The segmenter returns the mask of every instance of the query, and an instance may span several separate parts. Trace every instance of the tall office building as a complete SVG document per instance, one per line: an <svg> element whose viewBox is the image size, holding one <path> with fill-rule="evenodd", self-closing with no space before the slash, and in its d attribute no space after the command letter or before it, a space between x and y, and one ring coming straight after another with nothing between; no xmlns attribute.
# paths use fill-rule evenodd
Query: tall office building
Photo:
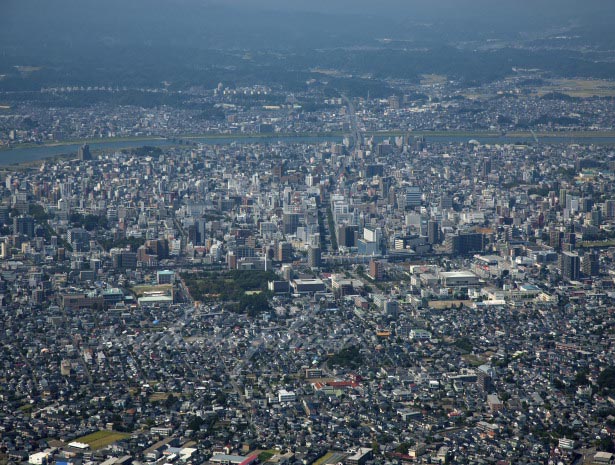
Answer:
<svg viewBox="0 0 615 465"><path fill-rule="evenodd" d="M584 275L590 277L599 275L600 271L599 270L599 255L595 253L588 253L583 256L582 261L582 270Z"/></svg>
<svg viewBox="0 0 615 465"><path fill-rule="evenodd" d="M549 232L549 245L556 250L559 250L561 247L563 237L563 233L560 231L555 229L551 229Z"/></svg>
<svg viewBox="0 0 615 465"><path fill-rule="evenodd" d="M277 249L276 259L280 262L288 262L292 260L292 244L289 242L279 242Z"/></svg>
<svg viewBox="0 0 615 465"><path fill-rule="evenodd" d="M297 213L283 213L283 219L282 217L283 224L283 228L284 234L295 234L299 225L299 219L300 215Z"/></svg>
<svg viewBox="0 0 615 465"><path fill-rule="evenodd" d="M611 220L615 219L615 200L607 200L604 204L604 215L606 219Z"/></svg>
<svg viewBox="0 0 615 465"><path fill-rule="evenodd" d="M580 259L579 255L569 252L563 252L560 256L560 270L564 279L573 281L580 279Z"/></svg>
<svg viewBox="0 0 615 465"><path fill-rule="evenodd" d="M477 233L462 233L458 234L447 236L445 241L446 251L449 254L458 255L462 255L471 253L482 252L484 248L484 238L483 234Z"/></svg>
<svg viewBox="0 0 615 465"><path fill-rule="evenodd" d="M492 166L491 159L487 157L486 156L483 160L482 165L482 177L487 177L491 172Z"/></svg>
<svg viewBox="0 0 615 465"><path fill-rule="evenodd" d="M338 245L345 247L356 247L356 238L359 229L357 225L340 225L338 228Z"/></svg>
<svg viewBox="0 0 615 465"><path fill-rule="evenodd" d="M34 218L30 216L24 215L13 218L13 233L16 235L24 235L30 238L34 238Z"/></svg>
<svg viewBox="0 0 615 465"><path fill-rule="evenodd" d="M320 247L318 247L310 246L308 250L308 264L310 268L320 268L322 264L321 261L321 251Z"/></svg>
<svg viewBox="0 0 615 465"><path fill-rule="evenodd" d="M412 209L416 207L421 205L422 198L422 194L420 188L415 186L411 186L406 190L405 201L405 205L406 209Z"/></svg>
<svg viewBox="0 0 615 465"><path fill-rule="evenodd" d="M566 189L562 188L559 191L558 202L559 200L559 205L563 207L566 207L567 191Z"/></svg>
<svg viewBox="0 0 615 465"><path fill-rule="evenodd" d="M438 221L434 220L429 220L427 230L428 240L429 244L436 244L440 243L440 225Z"/></svg>
<svg viewBox="0 0 615 465"><path fill-rule="evenodd" d="M377 176L383 176L384 172L384 165L380 164L369 164L365 166L365 176L363 177L370 178Z"/></svg>
<svg viewBox="0 0 615 465"><path fill-rule="evenodd" d="M425 149L426 145L426 138L423 136L416 136L418 137L414 137L413 143L414 149L418 151L422 151Z"/></svg>
<svg viewBox="0 0 615 465"><path fill-rule="evenodd" d="M564 233L564 239L562 245L562 249L570 252L574 250L576 245L576 235L574 232Z"/></svg>
<svg viewBox="0 0 615 465"><path fill-rule="evenodd" d="M115 249L111 254L112 258L113 268L116 269L127 269L136 268L137 264L137 254L134 252L130 252L123 250Z"/></svg>
<svg viewBox="0 0 615 465"><path fill-rule="evenodd" d="M17 210L21 214L27 214L29 211L29 205L27 192L23 191L18 191L13 194L11 201L11 204L13 208Z"/></svg>
<svg viewBox="0 0 615 465"><path fill-rule="evenodd" d="M81 161L87 161L92 160L92 155L88 144L85 144L78 148L78 159Z"/></svg>
<svg viewBox="0 0 615 465"><path fill-rule="evenodd" d="M602 212L600 209L596 208L592 210L591 209L590 218L590 224L593 226L598 227L602 224L603 218Z"/></svg>
<svg viewBox="0 0 615 465"><path fill-rule="evenodd" d="M453 196L449 194L442 194L440 198L440 208L444 210L445 209L452 209L453 207Z"/></svg>
<svg viewBox="0 0 615 465"><path fill-rule="evenodd" d="M1 224L5 225L10 224L10 217L9 215L10 211L10 207L7 205L0 205L0 224Z"/></svg>
<svg viewBox="0 0 615 465"><path fill-rule="evenodd" d="M384 271L382 262L375 260L371 259L369 266L369 275L374 281L378 281L383 279L384 275Z"/></svg>

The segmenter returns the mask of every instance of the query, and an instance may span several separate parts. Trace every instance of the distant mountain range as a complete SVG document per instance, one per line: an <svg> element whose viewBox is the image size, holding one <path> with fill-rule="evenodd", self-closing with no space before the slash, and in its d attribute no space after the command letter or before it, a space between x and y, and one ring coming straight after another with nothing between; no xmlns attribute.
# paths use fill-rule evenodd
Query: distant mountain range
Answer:
<svg viewBox="0 0 615 465"><path fill-rule="evenodd" d="M512 2L484 0L387 0L376 2L361 0L258 0L107 0L4 0L0 20L0 90L33 90L56 85L100 85L155 86L166 80L177 87L227 80L251 82L271 79L288 84L288 74L303 78L315 67L335 68L347 74L413 79L422 73L438 73L468 81L491 80L510 73L513 67L540 67L557 75L603 77L613 77L615 35L610 19L615 17L615 2L591 0L580 3L572 0L519 0Z"/></svg>

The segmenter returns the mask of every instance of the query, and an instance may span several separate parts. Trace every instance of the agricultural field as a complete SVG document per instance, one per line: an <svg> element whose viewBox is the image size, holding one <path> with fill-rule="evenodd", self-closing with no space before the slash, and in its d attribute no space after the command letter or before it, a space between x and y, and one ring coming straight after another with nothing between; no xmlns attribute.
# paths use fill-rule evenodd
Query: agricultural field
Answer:
<svg viewBox="0 0 615 465"><path fill-rule="evenodd" d="M615 96L615 81L595 79L549 79L544 86L540 86L535 89L536 94L540 96L551 93L560 93L568 95L572 97L586 98L595 96L600 97L611 97Z"/></svg>
<svg viewBox="0 0 615 465"><path fill-rule="evenodd" d="M438 85L446 84L447 80L447 76L436 74L421 74L420 84L425 86Z"/></svg>

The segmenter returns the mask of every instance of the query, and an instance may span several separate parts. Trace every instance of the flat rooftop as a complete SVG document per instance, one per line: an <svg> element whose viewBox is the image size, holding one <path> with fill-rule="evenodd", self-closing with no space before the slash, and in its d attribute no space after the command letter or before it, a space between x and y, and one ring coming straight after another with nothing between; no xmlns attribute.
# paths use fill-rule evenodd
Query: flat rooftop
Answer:
<svg viewBox="0 0 615 465"><path fill-rule="evenodd" d="M460 271L442 272L441 271L440 276L440 277L445 278L477 278L477 275L470 271L464 270Z"/></svg>

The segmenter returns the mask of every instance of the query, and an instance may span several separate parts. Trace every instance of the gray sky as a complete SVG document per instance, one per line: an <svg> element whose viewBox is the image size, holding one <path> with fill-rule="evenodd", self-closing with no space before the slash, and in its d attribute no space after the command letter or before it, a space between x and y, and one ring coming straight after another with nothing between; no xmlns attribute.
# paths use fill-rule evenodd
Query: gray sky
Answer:
<svg viewBox="0 0 615 465"><path fill-rule="evenodd" d="M585 0L581 2L577 0L225 0L221 3L238 5L253 8L266 8L283 10L308 11L324 13L343 13L347 12L395 17L399 15L426 15L431 19L443 15L447 17L487 14L514 13L521 14L532 14L536 12L551 9L551 14L598 14L606 9L612 11L614 2L610 0ZM220 0L211 0L215 2Z"/></svg>

